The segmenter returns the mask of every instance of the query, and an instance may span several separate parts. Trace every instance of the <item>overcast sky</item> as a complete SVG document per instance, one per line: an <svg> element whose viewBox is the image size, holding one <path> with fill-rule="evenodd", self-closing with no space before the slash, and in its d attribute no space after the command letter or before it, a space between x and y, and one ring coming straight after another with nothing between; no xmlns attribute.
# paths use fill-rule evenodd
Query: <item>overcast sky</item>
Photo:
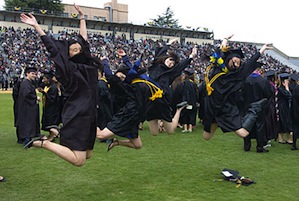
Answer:
<svg viewBox="0 0 299 201"><path fill-rule="evenodd" d="M299 57L299 41L297 37L299 36L299 13L296 0L250 0L246 1L240 0L215 0L211 1L207 0L164 0L118 0L118 3L128 4L129 12L129 22L136 24L143 24L163 14L169 6L174 13L174 19L178 19L179 25L182 25L183 27L190 26L194 28L199 27L207 27L210 31L214 31L215 39L221 39L229 35L234 34L232 40L263 43L273 43L274 46L289 56L294 56ZM79 5L103 8L104 2L110 2L110 0L62 0L63 3L71 4L75 3ZM0 0L0 4L3 5L4 0Z"/></svg>

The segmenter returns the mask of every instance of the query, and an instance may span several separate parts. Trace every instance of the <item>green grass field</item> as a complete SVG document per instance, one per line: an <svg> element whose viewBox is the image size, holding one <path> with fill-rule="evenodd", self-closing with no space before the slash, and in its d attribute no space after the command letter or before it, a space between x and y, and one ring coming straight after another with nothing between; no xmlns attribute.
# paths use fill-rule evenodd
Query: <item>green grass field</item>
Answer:
<svg viewBox="0 0 299 201"><path fill-rule="evenodd" d="M219 130L211 141L204 141L202 137L202 127L199 123L193 133L182 134L180 128L173 136L162 133L157 136L151 136L145 123L145 129L140 132L143 143L143 149L135 150L122 147L116 147L107 153L107 144L96 142L92 158L82 167L75 167L71 165L45 149L33 148L25 150L22 146L16 143L15 129L13 125L12 99L10 94L0 94L0 175L5 176L8 181L0 183L0 201L21 201L52 200L72 201L76 200L90 201L94 200L109 201L171 201L248 200L261 201L274 200L298 200L299 174L299 151L290 151L291 146L273 142L269 153L255 153L255 140L252 140L253 144L252 151L244 152L242 148L243 140L232 133L224 134ZM233 169L239 171L241 176L246 176L256 181L253 185L236 188L235 183L226 181L215 182L214 179L222 179L221 172L223 168Z"/></svg>

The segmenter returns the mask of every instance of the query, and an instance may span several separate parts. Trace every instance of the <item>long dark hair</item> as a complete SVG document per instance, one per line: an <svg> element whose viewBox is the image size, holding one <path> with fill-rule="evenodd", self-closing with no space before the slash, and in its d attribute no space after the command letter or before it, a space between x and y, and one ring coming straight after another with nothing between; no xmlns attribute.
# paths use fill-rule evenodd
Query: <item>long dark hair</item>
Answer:
<svg viewBox="0 0 299 201"><path fill-rule="evenodd" d="M96 57L92 56L90 50L89 45L87 41L85 42L84 42L80 40L85 40L81 35L77 38L79 39L72 39L68 40L68 46L69 46L75 43L79 43L81 46L81 52L78 54L82 54L85 58L85 59L82 63L89 65L94 66L101 71L105 70L104 69L104 67L102 63L98 57ZM76 56L75 54L74 58Z"/></svg>
<svg viewBox="0 0 299 201"><path fill-rule="evenodd" d="M168 58L173 58L173 59L177 65L178 62L179 64L179 56L174 52L167 52L167 54L160 56L154 59L153 64L153 65L164 64L165 60Z"/></svg>

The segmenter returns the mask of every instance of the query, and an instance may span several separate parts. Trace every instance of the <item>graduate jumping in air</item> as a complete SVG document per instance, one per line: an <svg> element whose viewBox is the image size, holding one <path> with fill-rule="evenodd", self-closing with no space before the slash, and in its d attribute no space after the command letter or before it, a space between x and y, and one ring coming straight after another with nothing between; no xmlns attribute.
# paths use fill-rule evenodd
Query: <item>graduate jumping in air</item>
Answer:
<svg viewBox="0 0 299 201"><path fill-rule="evenodd" d="M149 77L157 83L159 84L163 91L163 99L156 101L152 104L147 117L148 125L150 130L153 135L157 135L159 132L159 120L162 120L165 129L167 133L174 133L178 125L179 116L173 114L171 106L171 102L173 90L170 86L174 81L178 77L179 77L184 69L189 66L193 58L197 56L198 47L193 47L192 51L188 58L184 59L180 62L179 57L175 52L169 50L171 45L175 43L178 39L171 39L169 43L160 48L157 48L155 52L155 58L152 64L148 69ZM178 108L185 107L187 104L187 102L183 102L180 104L178 104Z"/></svg>
<svg viewBox="0 0 299 201"><path fill-rule="evenodd" d="M114 74L106 72L107 80L110 86L110 91L117 105L115 108L116 110L111 119L107 124L106 129L99 128L97 132L97 137L102 140L113 137L108 144L108 152L115 146L125 146L130 148L139 149L142 147L142 142L138 133L139 131L139 123L145 120L148 113L148 109L150 104L157 99L162 98L162 90L151 81L144 73L144 71L139 69L141 58L132 65L124 50L119 49L118 53L122 58L125 65L117 69L117 70ZM116 136L122 137L128 139L113 138ZM108 67L105 64L105 69Z"/></svg>
<svg viewBox="0 0 299 201"><path fill-rule="evenodd" d="M243 119L242 119L237 105L238 95L238 91L240 90L242 83L259 65L257 61L264 53L266 49L272 48L266 44L254 55L246 62L243 63L241 59L245 57L240 49L231 50L227 45L228 40L234 35L231 35L223 40L219 51L214 52L210 57L211 64L207 69L205 77L207 96L205 102L205 114L203 122L204 126L204 131L203 135L204 139L208 140L212 138L218 126L222 129L223 132L235 132L238 136L243 138L247 136L251 130L255 122L257 117L263 106L267 101L267 99L263 99L257 102L251 103Z"/></svg>
<svg viewBox="0 0 299 201"><path fill-rule="evenodd" d="M141 105L142 105L141 95L136 93L130 81L126 81L128 72L129 72L131 67L123 66L119 68L114 74L110 73L106 70L106 76L109 86L109 90L113 98L113 101L118 104L112 109L114 110L111 118L107 119L107 123L105 123L105 128L99 127L97 130L97 137L101 140L105 140L110 139L108 145L108 152L114 147L118 145L136 149L140 149L142 146L142 142L138 132L139 131L138 126L140 122L142 111ZM128 139L122 139L114 138L117 136L122 137ZM105 69L108 68L108 63L104 63L105 65Z"/></svg>
<svg viewBox="0 0 299 201"><path fill-rule="evenodd" d="M74 4L75 9L77 10L80 16L80 33L77 39L65 40L54 40L43 31L32 14L27 15L23 13L20 16L21 21L33 27L38 33L50 54L50 58L55 64L56 72L56 76L58 80L62 85L65 91L64 92L65 101L62 113L62 121L63 125L60 131L60 144L53 143L48 140L36 139L34 138L28 143L24 147L30 148L31 146L44 148L54 153L75 166L81 166L85 164L86 160L91 157L96 137L96 129L97 123L96 119L97 107L96 94L98 81L97 77L98 73L98 69L103 67L99 59L91 56L89 49L89 45L87 41L87 33L84 15L79 6Z"/></svg>

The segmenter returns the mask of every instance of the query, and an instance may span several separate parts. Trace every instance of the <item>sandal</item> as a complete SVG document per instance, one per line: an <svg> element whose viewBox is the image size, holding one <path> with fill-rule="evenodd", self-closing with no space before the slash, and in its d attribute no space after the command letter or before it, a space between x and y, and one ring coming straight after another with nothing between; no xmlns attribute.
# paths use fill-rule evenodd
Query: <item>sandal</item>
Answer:
<svg viewBox="0 0 299 201"><path fill-rule="evenodd" d="M58 130L59 133L61 128L59 126L55 125L51 125L44 128L51 130L49 129L54 128Z"/></svg>
<svg viewBox="0 0 299 201"><path fill-rule="evenodd" d="M114 143L118 143L116 144L119 145L119 143L118 139L115 138L111 139L108 143L108 147L107 152L109 152L114 146L113 147Z"/></svg>
<svg viewBox="0 0 299 201"><path fill-rule="evenodd" d="M24 145L23 147L24 149L29 148L31 148L33 144L34 141L40 141L42 142L41 144L41 148L43 147L43 143L45 140L48 140L44 138L46 136L40 135L40 136L33 138L29 139L31 140L26 140L24 141Z"/></svg>

